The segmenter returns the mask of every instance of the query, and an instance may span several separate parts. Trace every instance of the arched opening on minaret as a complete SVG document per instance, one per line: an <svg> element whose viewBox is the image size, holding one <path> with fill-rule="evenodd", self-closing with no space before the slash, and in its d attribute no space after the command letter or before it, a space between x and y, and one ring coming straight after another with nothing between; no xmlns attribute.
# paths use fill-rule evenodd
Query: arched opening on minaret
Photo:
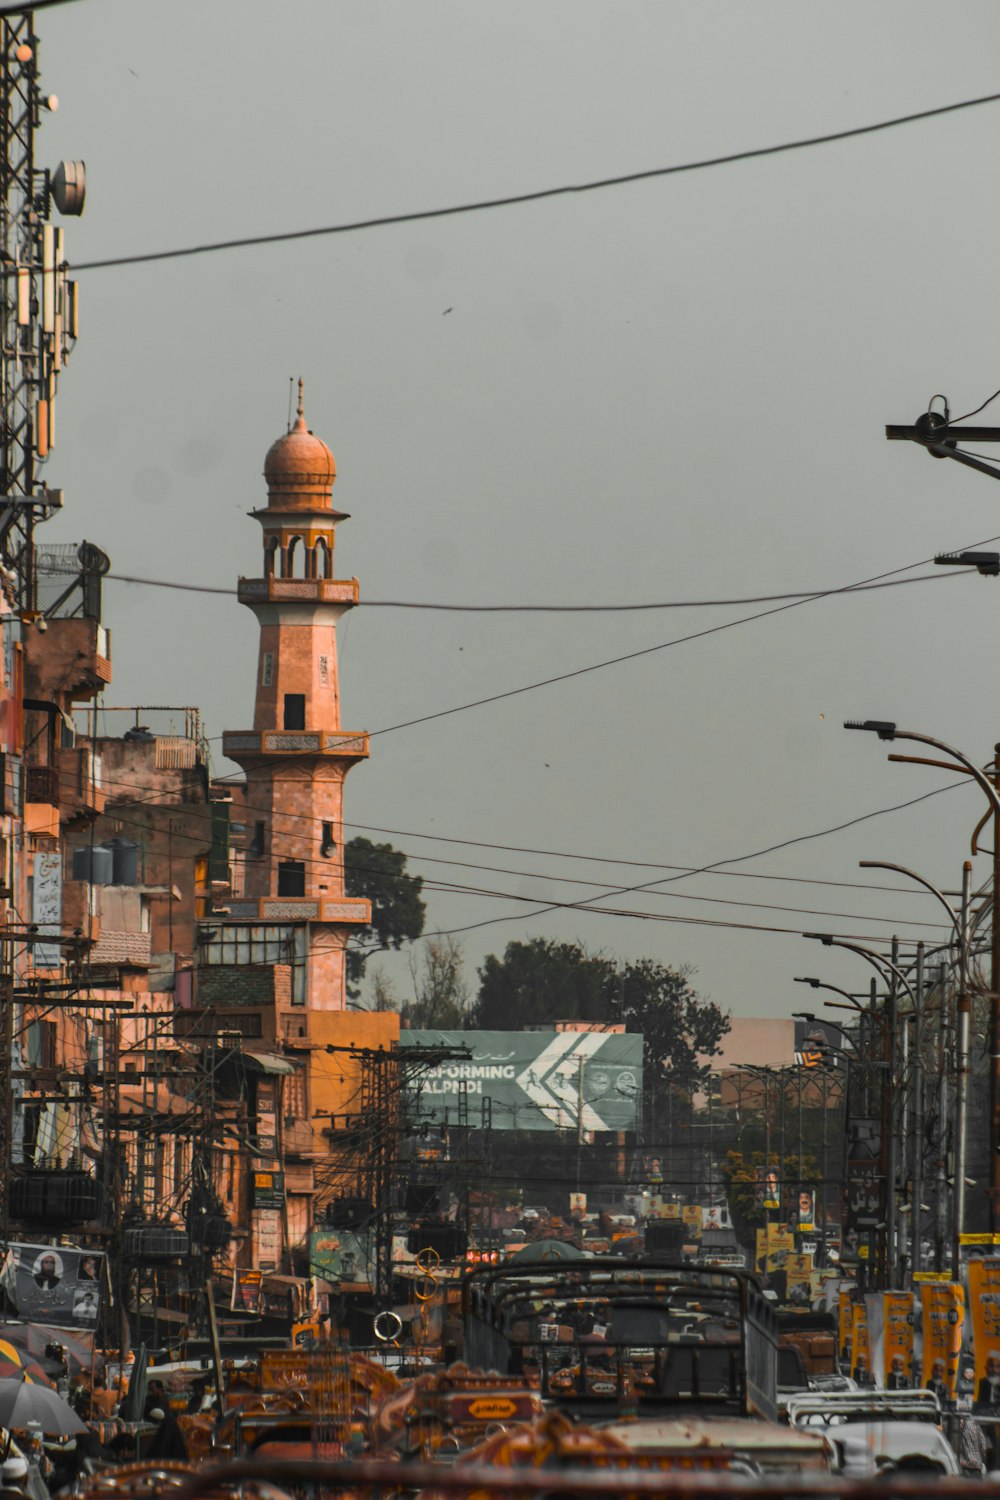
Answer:
<svg viewBox="0 0 1000 1500"><path fill-rule="evenodd" d="M313 576L322 579L328 579L332 577L332 553L328 543L324 537L319 537L315 545L314 552L314 571Z"/></svg>
<svg viewBox="0 0 1000 1500"><path fill-rule="evenodd" d="M298 565L298 556L303 549L302 538L298 535L293 535L288 541L285 553L283 577L288 578L296 578L296 569Z"/></svg>
<svg viewBox="0 0 1000 1500"><path fill-rule="evenodd" d="M279 544L277 537L270 537L265 545L264 558L264 578L273 578L275 574L276 560Z"/></svg>

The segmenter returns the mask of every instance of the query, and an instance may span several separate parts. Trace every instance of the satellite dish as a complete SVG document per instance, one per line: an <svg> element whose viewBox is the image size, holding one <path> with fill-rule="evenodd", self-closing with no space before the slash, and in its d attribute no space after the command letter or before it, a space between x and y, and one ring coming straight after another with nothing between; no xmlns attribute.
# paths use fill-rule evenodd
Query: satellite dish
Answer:
<svg viewBox="0 0 1000 1500"><path fill-rule="evenodd" d="M51 175L51 193L59 213L69 216L79 216L83 213L86 189L86 175L84 162L61 161Z"/></svg>

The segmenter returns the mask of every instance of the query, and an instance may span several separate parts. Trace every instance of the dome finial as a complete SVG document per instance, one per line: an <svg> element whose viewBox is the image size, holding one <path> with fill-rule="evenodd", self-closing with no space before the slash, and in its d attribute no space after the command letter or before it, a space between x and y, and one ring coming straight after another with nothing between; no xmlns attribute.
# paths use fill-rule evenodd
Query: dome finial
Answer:
<svg viewBox="0 0 1000 1500"><path fill-rule="evenodd" d="M304 415L304 380L301 376L298 380L298 400L296 430L301 431L306 430L306 425Z"/></svg>

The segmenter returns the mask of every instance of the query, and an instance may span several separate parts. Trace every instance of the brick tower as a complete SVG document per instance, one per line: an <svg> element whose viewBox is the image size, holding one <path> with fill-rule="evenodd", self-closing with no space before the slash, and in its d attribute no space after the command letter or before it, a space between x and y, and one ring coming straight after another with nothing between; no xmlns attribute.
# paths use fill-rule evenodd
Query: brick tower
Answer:
<svg viewBox="0 0 1000 1500"><path fill-rule="evenodd" d="M342 800L345 773L368 753L368 735L341 731L336 636L337 619L359 601L358 580L336 581L333 575L335 525L348 517L333 507L332 492L337 470L331 449L306 428L300 379L297 421L269 450L263 467L269 495L266 508L252 512L263 529L263 577L238 579L238 598L257 615L260 631L253 731L225 732L222 750L246 771L248 840L243 899L230 905L231 920L294 929L294 949L305 958L299 1000L309 1011L345 1009L345 946L351 930L369 919L369 902L344 895Z"/></svg>

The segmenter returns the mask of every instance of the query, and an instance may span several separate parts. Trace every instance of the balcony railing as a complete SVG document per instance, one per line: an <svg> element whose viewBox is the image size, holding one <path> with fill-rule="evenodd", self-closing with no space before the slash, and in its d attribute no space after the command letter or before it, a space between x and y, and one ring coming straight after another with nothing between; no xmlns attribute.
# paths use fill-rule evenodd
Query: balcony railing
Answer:
<svg viewBox="0 0 1000 1500"><path fill-rule="evenodd" d="M290 922L313 921L334 923L367 924L371 921L371 905L367 899L346 897L338 900L314 897L265 897L250 901L230 902L228 908L228 915L232 920L260 922Z"/></svg>
<svg viewBox="0 0 1000 1500"><path fill-rule="evenodd" d="M29 803L39 803L58 807L60 799L60 779L58 770L55 766L40 765L26 767L25 784L25 801Z"/></svg>
<svg viewBox="0 0 1000 1500"><path fill-rule="evenodd" d="M346 580L279 578L248 579L241 577L238 581L238 598L240 602L251 604L266 601L314 601L329 604L338 604L349 607L359 602L359 587L357 579Z"/></svg>
<svg viewBox="0 0 1000 1500"><path fill-rule="evenodd" d="M369 754L369 737L365 732L307 730L244 730L223 732L223 754L237 760L250 756L321 755L325 757L351 759L366 758Z"/></svg>

